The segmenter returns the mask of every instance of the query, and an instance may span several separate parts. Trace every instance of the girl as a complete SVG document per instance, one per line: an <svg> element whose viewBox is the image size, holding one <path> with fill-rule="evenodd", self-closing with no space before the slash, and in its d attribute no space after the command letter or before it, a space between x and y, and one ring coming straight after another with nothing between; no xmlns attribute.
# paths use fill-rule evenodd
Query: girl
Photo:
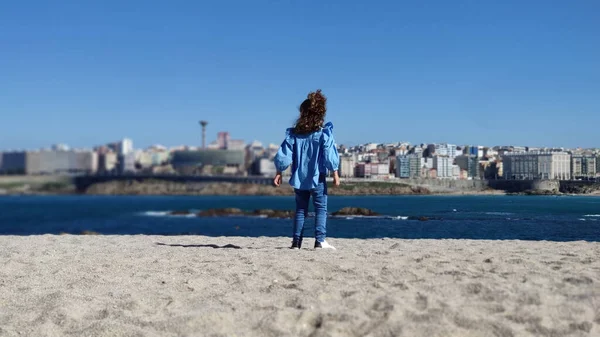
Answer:
<svg viewBox="0 0 600 337"><path fill-rule="evenodd" d="M274 160L277 171L274 181L275 186L280 186L282 182L282 174L291 164L291 176L289 183L295 189L296 209L293 231L292 249L300 249L302 245L304 222L308 212L309 202L312 195L315 211L315 248L336 249L326 242L327 190L326 177L331 170L334 175L334 185L339 187L340 181L338 173L339 163L339 156L333 136L333 126L331 122L324 124L326 112L326 97L319 90L309 93L307 99L303 101L300 107L300 115L293 128L286 129L286 137L276 155Z"/></svg>

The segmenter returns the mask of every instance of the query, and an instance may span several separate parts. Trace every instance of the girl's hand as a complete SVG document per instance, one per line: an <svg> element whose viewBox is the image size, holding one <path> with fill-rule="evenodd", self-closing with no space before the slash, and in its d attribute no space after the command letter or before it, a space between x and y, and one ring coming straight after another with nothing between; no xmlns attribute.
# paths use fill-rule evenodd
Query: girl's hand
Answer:
<svg viewBox="0 0 600 337"><path fill-rule="evenodd" d="M273 181L275 186L278 187L281 185L282 181L282 175L281 173L277 173L274 179L274 181Z"/></svg>
<svg viewBox="0 0 600 337"><path fill-rule="evenodd" d="M340 185L340 178L337 171L335 171L334 174L333 180L334 186L339 187Z"/></svg>

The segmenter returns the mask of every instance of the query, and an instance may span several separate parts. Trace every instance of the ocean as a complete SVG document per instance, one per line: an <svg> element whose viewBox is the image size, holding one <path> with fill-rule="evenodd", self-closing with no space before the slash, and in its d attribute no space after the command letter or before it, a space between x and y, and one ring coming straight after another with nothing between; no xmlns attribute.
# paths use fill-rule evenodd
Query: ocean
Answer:
<svg viewBox="0 0 600 337"><path fill-rule="evenodd" d="M347 206L368 208L380 213L381 217L329 217L327 230L328 237L347 238L462 239L481 239L502 240L509 239L563 241L583 240L588 241L600 241L600 198L567 196L370 196L352 197L330 196L329 201L329 213ZM254 217L227 217L201 218L193 216L170 216L168 211L179 210L203 210L213 208L235 207L246 210L263 209L277 209L290 210L294 208L293 197L226 196L2 196L0 200L0 235L30 235L67 233L74 234L90 231L108 235L184 235L268 237L291 235L291 219L270 219ZM305 236L311 238L314 232L314 219L309 217L306 224ZM414 217L428 217L428 221L413 220Z"/></svg>

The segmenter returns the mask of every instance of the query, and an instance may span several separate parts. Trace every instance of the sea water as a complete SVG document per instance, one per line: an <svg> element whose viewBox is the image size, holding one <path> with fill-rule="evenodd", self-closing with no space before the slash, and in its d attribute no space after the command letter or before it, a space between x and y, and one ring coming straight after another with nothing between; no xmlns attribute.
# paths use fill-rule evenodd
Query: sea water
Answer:
<svg viewBox="0 0 600 337"><path fill-rule="evenodd" d="M506 239L571 241L575 240L600 241L600 198L593 197L551 196L366 196L354 197L330 196L329 201L329 213L347 206L368 208L382 214L378 217L329 217L327 228L328 237L347 238L396 238L417 239L424 238L447 239ZM294 208L293 197L224 196L4 196L0 198L0 235L28 235L68 233L75 234L91 231L101 234L116 234L236 236L280 236L289 237L291 233L291 219L270 219L262 217L197 217L193 214L184 216L171 216L168 212L176 210L190 210L194 212L206 209L232 207L250 211L257 209L275 209L290 210ZM314 232L314 219L310 218L306 222L305 235L311 237ZM426 217L428 221L419 221L418 217Z"/></svg>

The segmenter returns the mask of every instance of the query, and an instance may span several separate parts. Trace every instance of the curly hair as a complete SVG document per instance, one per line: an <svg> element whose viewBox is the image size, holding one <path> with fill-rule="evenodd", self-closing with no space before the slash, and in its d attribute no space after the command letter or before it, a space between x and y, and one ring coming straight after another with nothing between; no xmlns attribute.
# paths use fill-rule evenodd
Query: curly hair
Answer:
<svg viewBox="0 0 600 337"><path fill-rule="evenodd" d="M318 131L323 128L326 112L326 104L327 98L322 93L320 88L314 92L310 92L307 97L300 106L300 116L297 120L294 127L294 132L297 134L307 134Z"/></svg>

